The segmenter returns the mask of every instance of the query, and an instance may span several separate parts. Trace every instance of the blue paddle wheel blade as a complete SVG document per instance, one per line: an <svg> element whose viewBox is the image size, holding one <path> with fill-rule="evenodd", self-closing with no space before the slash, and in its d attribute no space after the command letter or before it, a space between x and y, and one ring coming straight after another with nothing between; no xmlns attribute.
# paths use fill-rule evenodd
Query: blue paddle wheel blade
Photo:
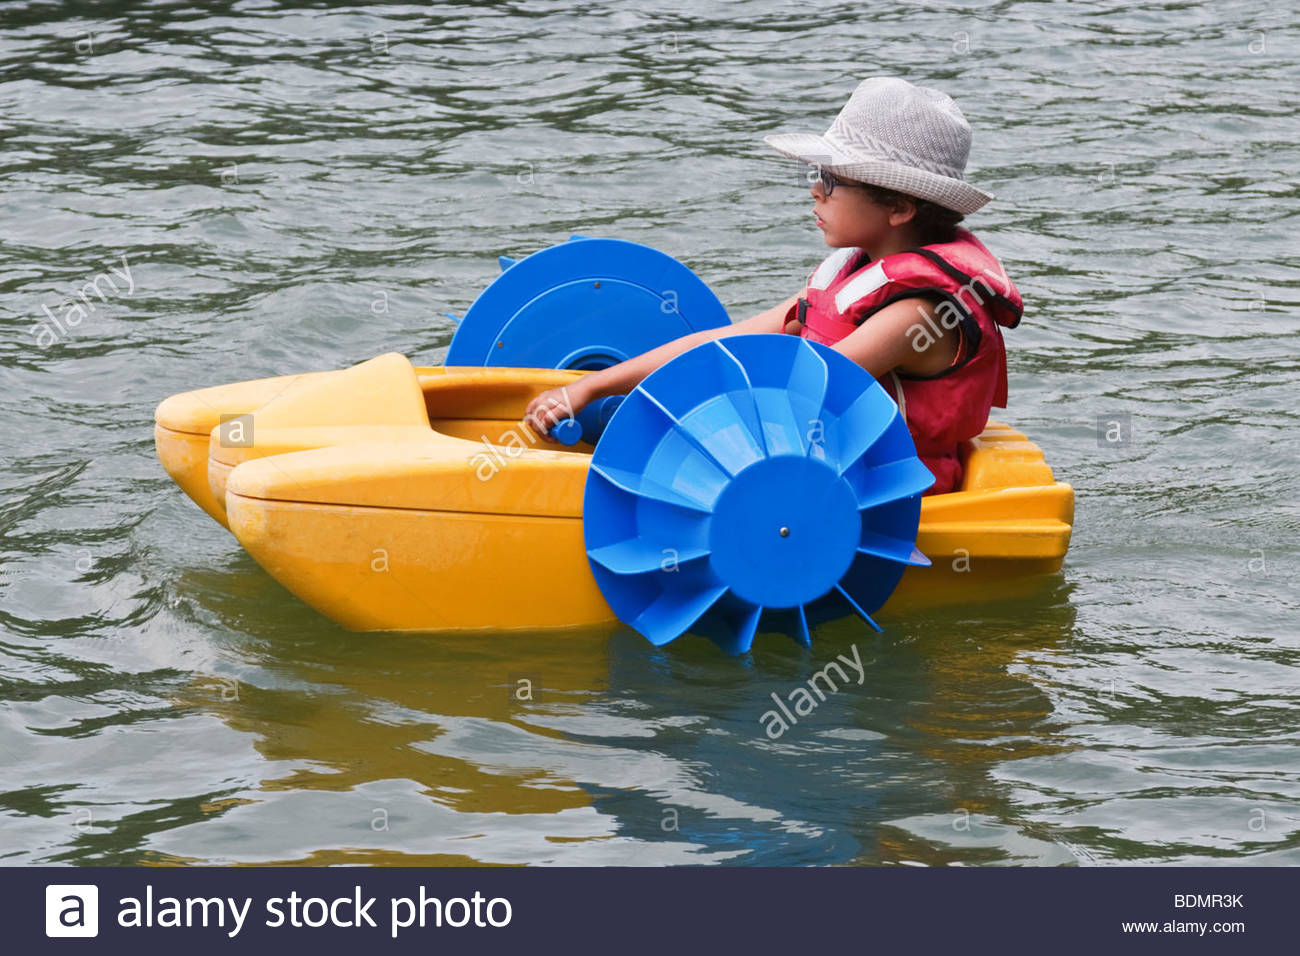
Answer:
<svg viewBox="0 0 1300 956"><path fill-rule="evenodd" d="M804 607L802 604L797 606L797 614L798 630L793 636L797 643L804 647L811 647L812 640Z"/></svg>
<svg viewBox="0 0 1300 956"><path fill-rule="evenodd" d="M764 608L739 600L730 594L722 596L691 628L692 632L711 640L725 653L734 655L743 654L750 650L759 627Z"/></svg>
<svg viewBox="0 0 1300 956"><path fill-rule="evenodd" d="M795 453L821 457L824 453L824 423L819 419L825 396L828 380L828 365L817 351L810 349L797 351L782 362L758 359L749 342L755 336L729 337L724 345L747 369L769 454Z"/></svg>
<svg viewBox="0 0 1300 956"><path fill-rule="evenodd" d="M883 629L875 621L852 596L844 587L842 582L836 584L836 589L841 596L848 602L856 613L869 625L878 633L883 633Z"/></svg>
<svg viewBox="0 0 1300 956"><path fill-rule="evenodd" d="M707 452L700 449L697 441L682 434L671 414L652 398L637 390L633 391L618 408L606 427L597 446L602 454L593 457L592 468L611 476L617 474L639 475L649 489L666 488L680 497L703 504L704 510L711 511L712 503L729 478L728 473ZM653 445L646 440L646 436L662 436L662 440ZM632 489L633 482L625 480L621 483Z"/></svg>
<svg viewBox="0 0 1300 956"><path fill-rule="evenodd" d="M680 594L666 592L632 621L631 625L657 646L671 642L689 629L727 590L725 586L716 586L706 590Z"/></svg>
<svg viewBox="0 0 1300 956"><path fill-rule="evenodd" d="M934 484L934 475L919 459L912 457L877 466L870 471L871 482L862 481L858 486L858 507L864 510L920 494Z"/></svg>
<svg viewBox="0 0 1300 956"><path fill-rule="evenodd" d="M859 553L843 578L838 582L841 595L849 602L853 612L862 615L874 614L885 602L894 591L902 577L907 565L893 561Z"/></svg>
<svg viewBox="0 0 1300 956"><path fill-rule="evenodd" d="M712 464L731 477L759 458L751 436L745 436L741 425L737 422L734 410L726 396L716 396L695 408L687 415L679 418L653 394L647 391L644 396L664 413L673 423L676 435L689 443Z"/></svg>
<svg viewBox="0 0 1300 956"><path fill-rule="evenodd" d="M889 597L906 567L927 562L914 548L922 493L934 479L918 459L894 402L864 369L829 348L787 335L748 335L707 342L679 356L648 376L615 411L594 451L584 499L584 537L594 577L615 614L658 645L693 629L732 653L748 652L762 622L778 622L798 644L811 646L811 625L829 614L855 613L879 631L871 616Z"/></svg>
<svg viewBox="0 0 1300 956"><path fill-rule="evenodd" d="M755 390L753 397L756 412L762 424L765 447L771 456L786 454L805 456L809 446L807 417L801 418L789 395L782 391L764 388Z"/></svg>
<svg viewBox="0 0 1300 956"><path fill-rule="evenodd" d="M664 487L640 474L606 464L599 466L592 464L592 471L620 490L637 497L656 500L672 506L706 514L710 513L709 505L688 497L670 488Z"/></svg>
<svg viewBox="0 0 1300 956"><path fill-rule="evenodd" d="M861 553L908 565L929 566L930 562L914 547L913 542L865 531L857 550Z"/></svg>
<svg viewBox="0 0 1300 956"><path fill-rule="evenodd" d="M756 634L763 609L760 605L756 605L736 621L732 632L733 640L727 645L723 646L723 650L735 654L747 653L750 649Z"/></svg>
<svg viewBox="0 0 1300 956"><path fill-rule="evenodd" d="M643 574L665 569L666 564L681 564L707 557L709 552L702 548L693 548L666 555L663 549L649 547L644 539L633 538L591 550L589 554L590 559L616 574Z"/></svg>
<svg viewBox="0 0 1300 956"><path fill-rule="evenodd" d="M846 467L866 453L869 448L878 441L896 419L900 421L895 403L882 388L866 390L854 399L838 418L837 433L841 444L837 451L837 459Z"/></svg>
<svg viewBox="0 0 1300 956"><path fill-rule="evenodd" d="M718 357L723 376L730 375L737 386L728 389L727 396L737 420L742 424L749 438L756 447L761 457L768 457L772 452L767 445L764 423L756 401L756 391L744 366L726 346L724 342L718 341L716 349L709 351Z"/></svg>

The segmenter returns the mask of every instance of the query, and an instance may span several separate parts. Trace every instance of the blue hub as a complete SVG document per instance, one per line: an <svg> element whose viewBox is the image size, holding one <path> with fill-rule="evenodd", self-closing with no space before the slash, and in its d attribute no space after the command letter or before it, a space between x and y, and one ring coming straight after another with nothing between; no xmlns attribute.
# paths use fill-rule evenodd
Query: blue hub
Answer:
<svg viewBox="0 0 1300 956"><path fill-rule="evenodd" d="M712 567L718 578L743 600L775 608L789 608L812 601L828 593L850 568L861 536L861 522L854 494L848 483L824 462L808 457L782 456L756 462L741 472L725 487L715 502L709 537Z"/></svg>

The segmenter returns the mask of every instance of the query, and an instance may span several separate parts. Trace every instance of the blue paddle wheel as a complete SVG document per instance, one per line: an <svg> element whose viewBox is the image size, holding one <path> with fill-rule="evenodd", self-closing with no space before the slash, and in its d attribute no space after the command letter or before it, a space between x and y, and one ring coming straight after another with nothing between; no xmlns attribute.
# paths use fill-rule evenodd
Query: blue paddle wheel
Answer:
<svg viewBox="0 0 1300 956"><path fill-rule="evenodd" d="M810 646L809 621L854 611L879 631L871 616L892 593L907 566L930 564L915 548L921 494L934 480L919 458L896 404L864 369L834 350L791 335L737 335L697 346L653 372L616 408L595 448L584 494L584 535L591 566L602 593L619 618L659 646L692 629L711 637L730 653L745 653L764 624L783 631L791 621L794 639Z"/></svg>
<svg viewBox="0 0 1300 956"><path fill-rule="evenodd" d="M503 366L593 370L613 365L692 332L725 326L730 322L724 307L707 285L684 264L658 250L628 241L578 236L518 260L500 256L502 274L483 291L459 321L445 360L447 366Z"/></svg>

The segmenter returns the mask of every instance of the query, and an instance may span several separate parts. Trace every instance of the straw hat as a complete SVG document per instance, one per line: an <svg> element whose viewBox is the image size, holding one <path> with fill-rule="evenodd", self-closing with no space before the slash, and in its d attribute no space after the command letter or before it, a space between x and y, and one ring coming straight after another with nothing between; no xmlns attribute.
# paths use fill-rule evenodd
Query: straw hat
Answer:
<svg viewBox="0 0 1300 956"><path fill-rule="evenodd" d="M824 135L797 133L764 136L764 141L784 155L818 166L844 178L880 186L934 202L963 214L970 214L995 197L966 183L963 177L971 142L971 128L953 99L939 90L916 86L900 78L876 77L862 81Z"/></svg>

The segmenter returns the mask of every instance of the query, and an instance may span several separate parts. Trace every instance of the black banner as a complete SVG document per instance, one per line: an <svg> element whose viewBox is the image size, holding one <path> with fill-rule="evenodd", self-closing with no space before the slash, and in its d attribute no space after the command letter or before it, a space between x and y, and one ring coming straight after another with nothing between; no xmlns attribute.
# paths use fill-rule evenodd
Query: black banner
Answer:
<svg viewBox="0 0 1300 956"><path fill-rule="evenodd" d="M16 953L53 946L74 951L80 938L88 952L103 946L136 953L271 952L284 945L322 947L327 951L380 946L443 952L518 953L528 948L599 947L621 954L750 947L757 953L795 952L837 944L862 948L994 945L999 953L1104 947L1106 952L1273 952L1293 950L1297 872L1288 869L988 868L685 869L53 868L0 869L5 950Z"/></svg>

